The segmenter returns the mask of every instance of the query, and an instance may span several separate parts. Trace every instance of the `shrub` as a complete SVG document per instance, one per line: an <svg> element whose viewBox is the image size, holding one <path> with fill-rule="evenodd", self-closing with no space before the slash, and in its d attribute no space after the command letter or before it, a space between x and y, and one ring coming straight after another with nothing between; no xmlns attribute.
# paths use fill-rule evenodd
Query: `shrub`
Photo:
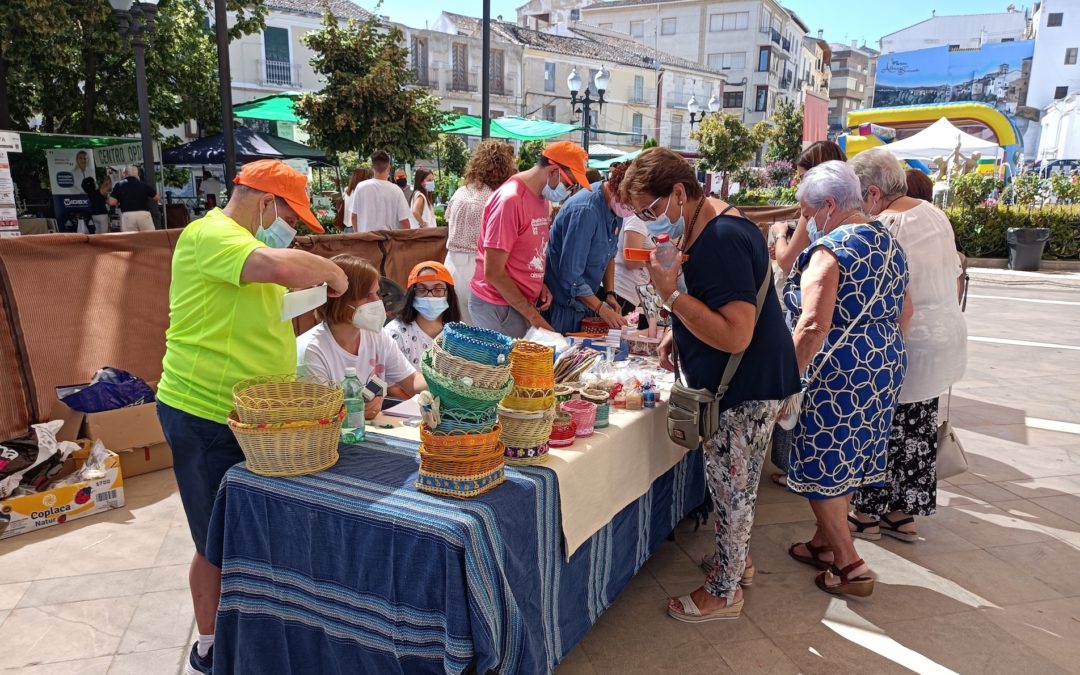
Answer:
<svg viewBox="0 0 1080 675"><path fill-rule="evenodd" d="M996 186L996 179L992 176L973 172L956 177L952 182L951 189L954 200L957 205L968 208L973 208L982 204L988 199Z"/></svg>
<svg viewBox="0 0 1080 675"><path fill-rule="evenodd" d="M783 160L767 163L765 170L767 175L773 186L780 187L786 187L790 185L793 167L791 162Z"/></svg>
<svg viewBox="0 0 1080 675"><path fill-rule="evenodd" d="M731 180L739 183L741 190L748 190L758 188L766 187L767 181L765 173L761 168L745 166L732 173Z"/></svg>
<svg viewBox="0 0 1080 675"><path fill-rule="evenodd" d="M964 254L971 257L1004 257L1008 256L1007 229L1017 227L1044 227L1050 229L1050 238L1044 252L1044 259L1076 259L1080 254L1080 208L1060 206L1027 210L993 207L981 207L969 209L953 208L946 211L953 227L958 248Z"/></svg>

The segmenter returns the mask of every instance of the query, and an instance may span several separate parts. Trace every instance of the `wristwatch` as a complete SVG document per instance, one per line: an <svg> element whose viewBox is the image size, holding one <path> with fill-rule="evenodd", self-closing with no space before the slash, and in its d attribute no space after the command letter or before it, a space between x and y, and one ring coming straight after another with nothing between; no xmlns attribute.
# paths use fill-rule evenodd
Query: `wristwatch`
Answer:
<svg viewBox="0 0 1080 675"><path fill-rule="evenodd" d="M677 288L667 299L664 303L663 307L672 313L674 312L673 307L674 304L681 295L682 293Z"/></svg>
<svg viewBox="0 0 1080 675"><path fill-rule="evenodd" d="M605 299L612 296L618 298L618 294L614 291L610 291L609 289L604 295Z"/></svg>

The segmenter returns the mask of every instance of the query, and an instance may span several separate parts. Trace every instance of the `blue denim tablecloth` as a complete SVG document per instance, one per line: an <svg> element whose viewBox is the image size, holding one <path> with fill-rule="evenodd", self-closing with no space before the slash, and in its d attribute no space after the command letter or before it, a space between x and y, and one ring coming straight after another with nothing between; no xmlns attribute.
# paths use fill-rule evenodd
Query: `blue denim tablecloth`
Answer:
<svg viewBox="0 0 1080 675"><path fill-rule="evenodd" d="M214 653L214 674L463 673L473 665L478 673L496 672L505 675L548 673L591 627L683 517L702 502L705 492L702 453L696 450L652 484L649 491L627 507L565 562L562 550L558 484L553 472L541 466L507 469L506 483L472 500L453 500L416 492L417 443L369 433L366 444L342 447L340 463L327 471L303 477L270 478L254 475L241 464L231 469L221 484L207 543L207 556L224 571Z"/></svg>

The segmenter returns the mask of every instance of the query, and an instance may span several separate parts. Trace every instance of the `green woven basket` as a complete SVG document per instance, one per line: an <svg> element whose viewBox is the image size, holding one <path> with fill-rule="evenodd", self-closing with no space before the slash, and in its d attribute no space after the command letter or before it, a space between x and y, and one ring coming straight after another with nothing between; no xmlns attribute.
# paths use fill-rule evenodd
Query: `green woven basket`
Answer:
<svg viewBox="0 0 1080 675"><path fill-rule="evenodd" d="M479 387L466 380L459 380L446 376L435 369L432 360L432 352L427 351L421 361L421 371L432 395L440 400L440 406L444 409L481 413L493 410L501 399L511 391L514 385L512 377L508 376L504 384L496 389Z"/></svg>

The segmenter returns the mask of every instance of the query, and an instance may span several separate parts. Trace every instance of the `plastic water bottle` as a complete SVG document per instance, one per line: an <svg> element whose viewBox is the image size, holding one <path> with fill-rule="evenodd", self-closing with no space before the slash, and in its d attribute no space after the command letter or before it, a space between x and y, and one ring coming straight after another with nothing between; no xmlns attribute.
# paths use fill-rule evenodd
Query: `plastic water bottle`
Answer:
<svg viewBox="0 0 1080 675"><path fill-rule="evenodd" d="M365 423L365 402L362 394L363 386L359 380L355 368L345 368L346 376L342 384L344 391L344 399L347 415L342 431L342 442L353 443L364 441L365 437L364 429Z"/></svg>
<svg viewBox="0 0 1080 675"><path fill-rule="evenodd" d="M671 242L668 234L662 234L657 238L655 251L656 259L663 268L668 269L672 267L679 254L679 250Z"/></svg>

